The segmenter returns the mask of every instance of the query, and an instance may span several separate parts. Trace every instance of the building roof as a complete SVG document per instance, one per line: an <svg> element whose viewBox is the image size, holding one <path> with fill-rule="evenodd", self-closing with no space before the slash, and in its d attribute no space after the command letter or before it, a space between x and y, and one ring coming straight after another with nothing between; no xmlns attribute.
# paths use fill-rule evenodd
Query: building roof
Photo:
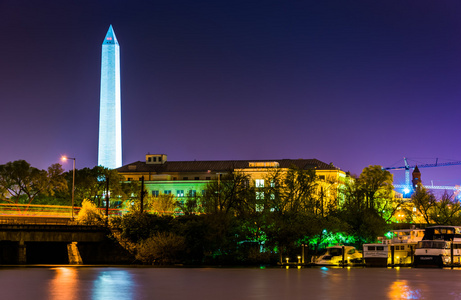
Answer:
<svg viewBox="0 0 461 300"><path fill-rule="evenodd" d="M162 164L148 164L144 161L139 161L128 164L116 169L119 173L128 172L153 172L157 173L180 172L213 172L227 171L237 169L244 169L249 168L249 162L278 162L280 168L286 168L295 167L306 170L308 169L325 170L340 170L334 166L315 159L277 159L275 160L239 160L217 161L167 161Z"/></svg>

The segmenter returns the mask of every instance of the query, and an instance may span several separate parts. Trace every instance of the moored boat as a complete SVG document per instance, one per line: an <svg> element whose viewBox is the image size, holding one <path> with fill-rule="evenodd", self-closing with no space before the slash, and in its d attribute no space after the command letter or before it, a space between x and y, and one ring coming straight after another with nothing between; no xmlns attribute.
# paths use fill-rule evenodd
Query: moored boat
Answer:
<svg viewBox="0 0 461 300"><path fill-rule="evenodd" d="M361 262L362 258L362 254L356 248L352 246L333 246L331 247L327 247L326 253L318 258L315 262L316 265L328 265L332 266L339 265L349 265Z"/></svg>
<svg viewBox="0 0 461 300"><path fill-rule="evenodd" d="M461 226L453 226L441 225L439 226L433 226L426 228L423 240L418 243L416 247L414 266L417 267L430 267L459 266L461 265Z"/></svg>
<svg viewBox="0 0 461 300"><path fill-rule="evenodd" d="M377 266L398 265L412 265L414 258L414 254L417 243L423 239L424 233L424 229L406 229L402 230L395 230L391 232L391 237L389 238L382 237L378 239L381 243L363 244L363 255L366 266Z"/></svg>

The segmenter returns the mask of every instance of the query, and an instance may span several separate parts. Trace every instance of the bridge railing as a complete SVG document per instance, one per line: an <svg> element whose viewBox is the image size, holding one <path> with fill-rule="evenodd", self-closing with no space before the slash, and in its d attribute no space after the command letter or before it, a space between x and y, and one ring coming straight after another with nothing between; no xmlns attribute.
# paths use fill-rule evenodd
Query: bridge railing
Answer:
<svg viewBox="0 0 461 300"><path fill-rule="evenodd" d="M35 217L58 218L72 218L72 206L51 205L31 204L0 203L0 216L20 216ZM127 211L120 209L109 208L109 216L120 216ZM74 211L73 215L76 217L81 208L74 206ZM104 215L105 213L105 208L99 208Z"/></svg>

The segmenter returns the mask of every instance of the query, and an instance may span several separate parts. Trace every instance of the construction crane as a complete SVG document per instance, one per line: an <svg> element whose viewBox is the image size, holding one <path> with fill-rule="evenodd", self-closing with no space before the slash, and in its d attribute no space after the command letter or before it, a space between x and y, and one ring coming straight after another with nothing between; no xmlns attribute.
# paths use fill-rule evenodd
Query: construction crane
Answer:
<svg viewBox="0 0 461 300"><path fill-rule="evenodd" d="M461 161L446 162L440 163L439 164L438 159L437 157L435 163L430 164L410 165L409 165L406 157L402 158L404 159L405 166L397 167L391 167L383 168L383 170L405 170L405 185L393 185L396 187L402 187L404 191L405 194L407 194L412 190L412 186L410 180L410 170L415 168L416 166L419 168L440 167L444 166L448 166L461 165ZM426 186L429 188L433 188L437 189L442 188L448 190L459 190L459 188L457 187L439 186L433 186L433 183L432 186Z"/></svg>

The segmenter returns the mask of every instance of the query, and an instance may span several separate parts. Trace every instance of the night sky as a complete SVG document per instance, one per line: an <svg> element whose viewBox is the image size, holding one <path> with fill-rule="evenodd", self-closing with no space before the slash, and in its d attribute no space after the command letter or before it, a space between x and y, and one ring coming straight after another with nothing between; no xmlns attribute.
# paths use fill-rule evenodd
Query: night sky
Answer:
<svg viewBox="0 0 461 300"><path fill-rule="evenodd" d="M356 174L368 165L403 166L403 157L409 157L411 163L428 163L436 161L461 160L459 131L461 127L458 114L461 110L461 2L428 0L284 1L259 0L207 1L113 1L92 0L74 1L51 0L45 1L1 0L0 7L0 163L23 159L42 170L59 161L62 154L77 158L77 168L96 166L97 162L101 44L111 23L121 47L123 164L143 160L146 153L164 153L171 160L211 160L315 158ZM461 166L422 169L423 182L444 185L461 184ZM403 178L403 171L394 172L398 184Z"/></svg>

